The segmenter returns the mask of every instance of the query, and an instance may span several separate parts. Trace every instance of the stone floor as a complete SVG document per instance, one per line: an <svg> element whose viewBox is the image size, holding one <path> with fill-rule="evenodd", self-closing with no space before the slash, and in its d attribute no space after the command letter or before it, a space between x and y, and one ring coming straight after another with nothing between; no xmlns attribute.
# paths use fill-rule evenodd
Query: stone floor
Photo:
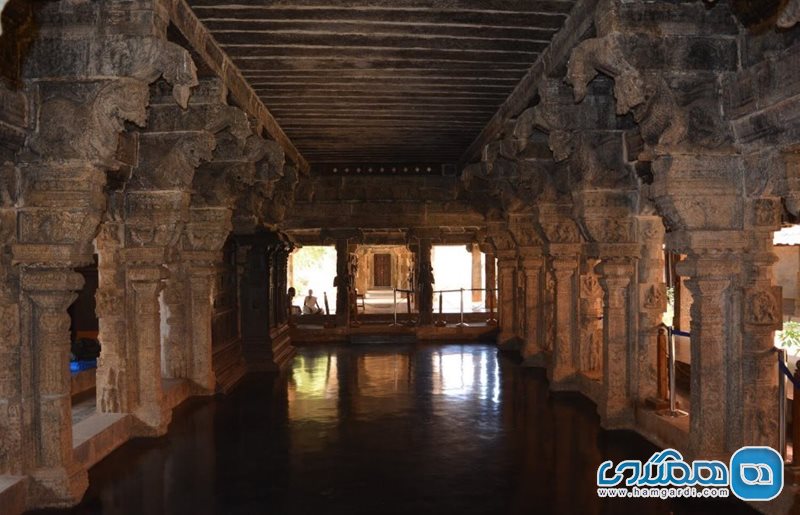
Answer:
<svg viewBox="0 0 800 515"><path fill-rule="evenodd" d="M603 432L599 427L594 405L579 395L550 393L542 371L525 369L501 356L489 345L411 345L313 346L300 348L291 369L283 376L252 376L228 397L189 401L177 410L168 435L157 440L131 440L90 471L91 486L83 503L69 513L142 514L365 513L503 514L508 513L748 513L749 508L740 503L689 503L655 500L599 500L595 493L596 467L605 459L647 458L656 449L630 432Z"/></svg>

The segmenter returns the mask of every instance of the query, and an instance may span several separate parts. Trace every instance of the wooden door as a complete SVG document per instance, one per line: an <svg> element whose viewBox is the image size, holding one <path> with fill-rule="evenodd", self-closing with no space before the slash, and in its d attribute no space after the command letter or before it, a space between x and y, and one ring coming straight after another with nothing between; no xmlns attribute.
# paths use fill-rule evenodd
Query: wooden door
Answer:
<svg viewBox="0 0 800 515"><path fill-rule="evenodd" d="M392 285L391 280L392 276L391 271L391 254L375 254L373 264L374 278L373 285L377 288L390 288Z"/></svg>

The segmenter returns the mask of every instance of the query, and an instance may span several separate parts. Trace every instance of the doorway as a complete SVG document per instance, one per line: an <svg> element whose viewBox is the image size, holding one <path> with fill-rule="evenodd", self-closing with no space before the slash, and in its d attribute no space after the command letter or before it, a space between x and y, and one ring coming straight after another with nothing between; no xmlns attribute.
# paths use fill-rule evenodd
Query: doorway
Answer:
<svg viewBox="0 0 800 515"><path fill-rule="evenodd" d="M374 273L373 280L373 284L375 288L392 288L392 256L388 253L378 253L374 255L373 269Z"/></svg>

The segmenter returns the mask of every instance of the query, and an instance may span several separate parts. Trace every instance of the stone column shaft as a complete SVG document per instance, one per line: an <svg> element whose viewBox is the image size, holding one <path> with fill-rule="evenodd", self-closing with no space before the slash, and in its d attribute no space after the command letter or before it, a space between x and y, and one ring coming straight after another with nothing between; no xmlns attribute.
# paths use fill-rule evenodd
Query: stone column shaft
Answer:
<svg viewBox="0 0 800 515"><path fill-rule="evenodd" d="M69 360L70 339L69 332L70 318L66 310L77 297L76 293L83 285L83 277L69 269L24 269L21 276L25 315L22 327L27 327L25 343L32 347L33 417L34 470L31 474L34 483L31 487L36 497L50 503L59 503L66 499L79 500L88 485L87 473L74 461L72 446L71 392L70 383Z"/></svg>
<svg viewBox="0 0 800 515"><path fill-rule="evenodd" d="M336 283L337 287L336 302L336 317L337 325L341 327L348 327L350 323L350 304L349 293L351 279L349 275L350 272L349 267L350 260L349 247L349 241L345 238L340 238L336 240L337 263L337 272Z"/></svg>
<svg viewBox="0 0 800 515"><path fill-rule="evenodd" d="M504 250L497 251L498 267L498 303L497 308L500 332L498 339L498 345L502 347L514 346L516 344L515 321L516 275L518 260L516 250Z"/></svg>
<svg viewBox="0 0 800 515"><path fill-rule="evenodd" d="M99 329L98 340L103 343L96 373L96 386L97 410L101 413L128 413L133 411L135 386L131 382L136 380L133 374L134 366L129 363L129 353L126 308L126 275L124 259L122 255L123 227L121 223L104 222L96 240L98 257L98 289L95 297Z"/></svg>
<svg viewBox="0 0 800 515"><path fill-rule="evenodd" d="M480 302L482 298L481 292L479 291L482 287L481 281L482 277L481 262L481 252L477 245L473 244L470 249L471 251L471 288L473 289L471 297L472 302Z"/></svg>
<svg viewBox="0 0 800 515"><path fill-rule="evenodd" d="M629 366L634 350L631 340L632 336L630 326L633 315L631 307L631 283L635 276L635 266L632 260L628 259L611 258L602 262L600 266L600 283L605 293L604 306L603 396L600 408L601 420L605 427L619 427L632 420L632 405L629 389Z"/></svg>
<svg viewBox="0 0 800 515"><path fill-rule="evenodd" d="M497 297L495 289L497 288L496 271L496 261L494 253L486 251L485 256L484 271L485 269L484 278L485 284L484 288L486 289L485 296L485 301L487 312L491 306L496 313L497 309Z"/></svg>
<svg viewBox="0 0 800 515"><path fill-rule="evenodd" d="M215 269L206 267L190 268L189 278L190 282L189 318L190 324L191 350L190 378L202 391L213 394L216 382L213 367L213 342L212 333L213 307L213 288L215 277Z"/></svg>
<svg viewBox="0 0 800 515"><path fill-rule="evenodd" d="M420 325L430 325L433 321L432 317L433 309L433 274L431 257L432 247L432 242L430 238L420 238L419 243L417 257L419 289L418 290L418 299L419 321Z"/></svg>
<svg viewBox="0 0 800 515"><path fill-rule="evenodd" d="M543 319L541 298L542 292L542 276L543 258L538 257L523 257L521 261L524 272L525 282L526 309L523 316L527 318L525 337L522 352L523 357L527 363L540 365L544 363Z"/></svg>
<svg viewBox="0 0 800 515"><path fill-rule="evenodd" d="M735 259L702 254L690 255L677 266L678 274L689 277L685 283L693 298L691 309L691 395L689 447L691 452L711 458L726 456L731 449L729 443L729 433L736 430L729 425L736 423L729 416L728 410L741 403L741 374L733 364L739 359L737 336L738 322L734 316L734 280L738 265Z"/></svg>
<svg viewBox="0 0 800 515"><path fill-rule="evenodd" d="M263 370L269 368L270 350L269 306L268 297L270 278L270 270L268 266L266 243L261 237L254 236L240 243L240 248L246 255L243 262L240 293L241 297L240 306L241 327L243 352L249 368L253 370Z"/></svg>
<svg viewBox="0 0 800 515"><path fill-rule="evenodd" d="M145 265L128 268L128 313L131 318L129 329L131 335L132 351L136 363L135 380L137 399L134 414L145 427L141 430L146 434L160 435L164 434L171 419L171 411L164 406L161 366L161 319L159 296L163 288L165 271L162 267L154 265Z"/></svg>
<svg viewBox="0 0 800 515"><path fill-rule="evenodd" d="M552 260L552 265L555 281L554 307L555 311L555 339L550 374L550 379L554 386L569 380L576 373L576 351L578 303L577 287L576 283L579 270L579 262L577 257L557 257Z"/></svg>

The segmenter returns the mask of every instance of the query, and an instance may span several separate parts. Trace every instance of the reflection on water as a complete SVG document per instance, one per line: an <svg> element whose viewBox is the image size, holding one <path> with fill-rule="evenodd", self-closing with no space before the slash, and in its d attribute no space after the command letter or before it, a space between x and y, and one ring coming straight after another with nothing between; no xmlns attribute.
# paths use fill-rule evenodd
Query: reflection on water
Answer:
<svg viewBox="0 0 800 515"><path fill-rule="evenodd" d="M131 441L90 471L91 486L84 502L71 513L140 514L324 514L451 513L465 514L546 513L705 513L721 509L729 513L747 511L743 504L679 503L656 500L598 500L594 481L597 467L603 460L646 459L655 449L633 433L600 431L594 405L580 396L550 393L543 373L497 357L495 347L480 345L415 345L404 346L318 347L301 349L292 367L284 376L252 376L228 397L191 402L177 411L169 433L164 439Z"/></svg>

